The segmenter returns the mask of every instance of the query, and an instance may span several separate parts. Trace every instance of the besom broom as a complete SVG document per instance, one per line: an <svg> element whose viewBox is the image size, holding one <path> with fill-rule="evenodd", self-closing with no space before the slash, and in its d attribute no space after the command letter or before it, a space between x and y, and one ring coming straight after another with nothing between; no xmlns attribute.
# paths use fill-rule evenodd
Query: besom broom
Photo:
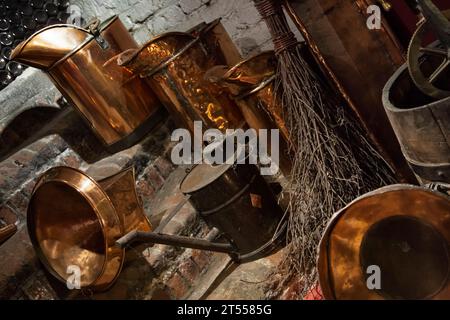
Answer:
<svg viewBox="0 0 450 320"><path fill-rule="evenodd" d="M289 134L293 166L290 178L288 213L289 213L287 257L279 268L284 280L278 283L277 290L282 288L296 276L301 283L298 295L302 297L317 284L317 274L315 264L318 244L328 221L333 213L358 196L381 186L394 182L392 170L365 138L367 134L354 114L344 104L327 84L311 68L302 56L300 44L290 29L283 11L281 1L273 0L254 0L255 6L269 28L278 61L278 66L275 93L281 102L283 115Z"/></svg>

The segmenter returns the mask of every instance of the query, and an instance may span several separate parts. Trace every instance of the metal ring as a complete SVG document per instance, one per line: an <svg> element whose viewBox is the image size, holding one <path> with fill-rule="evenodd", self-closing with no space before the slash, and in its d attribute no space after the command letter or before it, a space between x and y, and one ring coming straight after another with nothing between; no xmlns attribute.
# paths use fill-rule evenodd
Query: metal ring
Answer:
<svg viewBox="0 0 450 320"><path fill-rule="evenodd" d="M276 76L274 75L273 75L269 77L260 82L257 86L248 91L234 97L234 99L240 100L245 98L248 96L253 94L262 89L275 80Z"/></svg>
<svg viewBox="0 0 450 320"><path fill-rule="evenodd" d="M157 66L151 70L150 71L141 73L140 76L142 78L150 77L164 68L184 53L190 48L197 42L200 40L200 37L196 37L195 39L190 42L183 48L179 51L166 60L162 62Z"/></svg>

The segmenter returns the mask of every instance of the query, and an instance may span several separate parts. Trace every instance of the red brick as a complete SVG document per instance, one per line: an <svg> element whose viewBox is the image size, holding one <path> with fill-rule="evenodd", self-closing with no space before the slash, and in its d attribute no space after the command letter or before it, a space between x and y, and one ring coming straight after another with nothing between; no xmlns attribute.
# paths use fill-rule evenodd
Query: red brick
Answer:
<svg viewBox="0 0 450 320"><path fill-rule="evenodd" d="M201 271L209 265L212 254L212 252L203 250L199 250L195 249L196 250L192 250L192 259L199 268Z"/></svg>
<svg viewBox="0 0 450 320"><path fill-rule="evenodd" d="M31 195L26 195L20 191L18 191L8 200L7 205L14 209L14 210L20 218L21 217L25 218L27 214L27 210L29 201L29 196Z"/></svg>
<svg viewBox="0 0 450 320"><path fill-rule="evenodd" d="M148 183L156 190L158 190L162 187L164 183L164 179L163 178L159 173L156 168L152 166L153 167L148 168L146 172L145 173L145 178Z"/></svg>
<svg viewBox="0 0 450 320"><path fill-rule="evenodd" d="M163 156L162 156L155 160L154 164L163 178L167 178L174 169L175 167L170 161L170 160Z"/></svg>
<svg viewBox="0 0 450 320"><path fill-rule="evenodd" d="M191 258L189 258L185 260L178 266L178 271L189 283L193 283L200 273L200 271L199 267L195 264Z"/></svg>
<svg viewBox="0 0 450 320"><path fill-rule="evenodd" d="M15 212L10 207L5 205L6 206L1 207L0 210L0 220L1 220L6 224L11 224L16 222L18 218Z"/></svg>
<svg viewBox="0 0 450 320"><path fill-rule="evenodd" d="M170 279L166 282L167 290L168 292L173 299L181 299L185 296L186 296L190 289L181 275L175 272Z"/></svg>
<svg viewBox="0 0 450 320"><path fill-rule="evenodd" d="M26 228L25 227L20 230L0 247L0 299L9 297L14 294L23 283L36 269L38 265L36 256L29 239Z"/></svg>
<svg viewBox="0 0 450 320"><path fill-rule="evenodd" d="M139 180L136 186L137 194L144 199L143 200L144 203L150 199L154 197L155 191L154 189L147 181L143 180Z"/></svg>

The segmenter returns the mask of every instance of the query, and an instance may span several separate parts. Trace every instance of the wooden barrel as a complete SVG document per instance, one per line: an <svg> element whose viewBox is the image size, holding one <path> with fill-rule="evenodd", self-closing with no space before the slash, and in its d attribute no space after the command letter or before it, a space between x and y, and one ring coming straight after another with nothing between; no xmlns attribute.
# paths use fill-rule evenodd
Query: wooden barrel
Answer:
<svg viewBox="0 0 450 320"><path fill-rule="evenodd" d="M403 65L388 81L383 91L383 104L401 146L403 153L409 164L419 178L424 182L441 182L450 183L450 97L436 101L420 92L410 78L407 66Z"/></svg>

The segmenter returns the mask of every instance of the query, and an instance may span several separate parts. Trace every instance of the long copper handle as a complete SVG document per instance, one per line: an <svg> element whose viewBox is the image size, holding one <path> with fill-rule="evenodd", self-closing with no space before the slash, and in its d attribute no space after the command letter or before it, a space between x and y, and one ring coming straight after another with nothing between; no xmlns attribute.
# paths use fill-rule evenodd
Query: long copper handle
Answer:
<svg viewBox="0 0 450 320"><path fill-rule="evenodd" d="M0 244L1 244L11 237L11 236L15 234L17 230L17 226L14 224L10 224L0 229Z"/></svg>

